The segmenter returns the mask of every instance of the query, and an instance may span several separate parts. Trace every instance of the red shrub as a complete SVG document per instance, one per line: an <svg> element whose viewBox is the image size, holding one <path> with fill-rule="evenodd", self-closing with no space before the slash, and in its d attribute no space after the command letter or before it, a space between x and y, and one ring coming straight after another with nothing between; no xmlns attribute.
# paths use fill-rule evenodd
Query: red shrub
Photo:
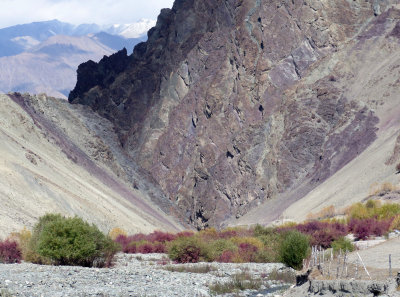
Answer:
<svg viewBox="0 0 400 297"><path fill-rule="evenodd" d="M354 230L354 234L358 239L363 240L367 239L370 234L371 236L372 231L371 230L371 224L370 226L369 222L365 222L363 223L362 223L355 225Z"/></svg>
<svg viewBox="0 0 400 297"><path fill-rule="evenodd" d="M390 219L377 221L373 229L373 234L377 236L381 236L385 234L389 231L391 224L393 220L393 218Z"/></svg>
<svg viewBox="0 0 400 297"><path fill-rule="evenodd" d="M239 246L239 254L241 259L245 262L254 262L258 249L257 247L249 243L241 243Z"/></svg>
<svg viewBox="0 0 400 297"><path fill-rule="evenodd" d="M7 240L3 242L0 242L0 263L20 263L22 256L21 251L19 248L17 242Z"/></svg>
<svg viewBox="0 0 400 297"><path fill-rule="evenodd" d="M346 225L342 224L336 222L334 223L315 221L311 221L306 223L297 225L295 229L304 234L311 236L311 240L310 241L311 245L315 245L320 246L327 248L331 246L332 241L344 236L347 234L347 229Z"/></svg>
<svg viewBox="0 0 400 297"><path fill-rule="evenodd" d="M157 243L153 245L153 253L167 253L167 249L165 244L163 243Z"/></svg>
<svg viewBox="0 0 400 297"><path fill-rule="evenodd" d="M139 245L136 250L138 254L139 253L146 254L153 253L154 251L153 245L150 243L144 243L146 244Z"/></svg>
<svg viewBox="0 0 400 297"><path fill-rule="evenodd" d="M165 253L166 249L165 242L174 240L178 236L173 234L159 231L156 231L148 235L146 235L141 233L129 236L119 235L115 240L115 242L119 243L123 252L126 253ZM181 236L192 236L194 233L185 232L187 233L181 234ZM142 243L145 242L145 244Z"/></svg>
<svg viewBox="0 0 400 297"><path fill-rule="evenodd" d="M234 252L229 250L224 251L221 255L220 255L216 261L218 262L225 263L231 263L233 259L234 255Z"/></svg>
<svg viewBox="0 0 400 297"><path fill-rule="evenodd" d="M196 263L198 262L200 258L201 250L199 247L193 246L187 246L186 248L185 246L183 253L175 260L179 263Z"/></svg>
<svg viewBox="0 0 400 297"><path fill-rule="evenodd" d="M159 231L155 231L147 236L146 240L150 242L168 242L174 240L176 237L176 235L169 233Z"/></svg>
<svg viewBox="0 0 400 297"><path fill-rule="evenodd" d="M367 238L372 235L381 236L388 232L390 226L393 219L379 220L372 218L368 219L352 219L348 224L349 230L354 233L357 239L363 240Z"/></svg>
<svg viewBox="0 0 400 297"><path fill-rule="evenodd" d="M194 236L194 232L190 231L183 231L176 234L177 239L178 238L183 237L190 237Z"/></svg>
<svg viewBox="0 0 400 297"><path fill-rule="evenodd" d="M137 249L136 244L128 244L122 247L122 251L125 253L130 253L134 254L137 253Z"/></svg>
<svg viewBox="0 0 400 297"><path fill-rule="evenodd" d="M117 243L118 243L122 246L124 246L128 244L129 242L129 241L126 235L118 235L114 241Z"/></svg>
<svg viewBox="0 0 400 297"><path fill-rule="evenodd" d="M135 234L128 237L129 242L134 242L147 241L147 235L140 233L136 234Z"/></svg>
<svg viewBox="0 0 400 297"><path fill-rule="evenodd" d="M327 230L317 230L317 231L313 233L311 238L311 242L310 242L312 246L320 246L324 248L329 248L333 240L334 241L335 240L333 234Z"/></svg>
<svg viewBox="0 0 400 297"><path fill-rule="evenodd" d="M218 237L221 239L226 239L231 238L237 236L238 236L238 232L235 230L226 230L219 232Z"/></svg>

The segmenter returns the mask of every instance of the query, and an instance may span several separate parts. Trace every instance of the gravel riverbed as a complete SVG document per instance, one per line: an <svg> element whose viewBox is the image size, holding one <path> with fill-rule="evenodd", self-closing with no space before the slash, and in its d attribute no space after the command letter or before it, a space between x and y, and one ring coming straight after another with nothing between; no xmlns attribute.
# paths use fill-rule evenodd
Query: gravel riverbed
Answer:
<svg viewBox="0 0 400 297"><path fill-rule="evenodd" d="M155 296L159 297L180 296L213 296L208 286L216 282L229 282L235 274L245 272L255 277L263 279L263 286L257 291L246 290L241 292L240 296L275 296L280 294L288 285L278 281L266 280L267 275L274 271L291 271L282 264L245 263L241 264L213 263L202 263L178 265L173 263L172 267L195 267L210 265L213 270L206 273L174 272L165 270L167 261L165 255L155 254L139 255L117 254L115 265L111 268L90 268L66 266L47 266L28 263L14 264L0 264L0 296L41 296L45 297L70 296Z"/></svg>

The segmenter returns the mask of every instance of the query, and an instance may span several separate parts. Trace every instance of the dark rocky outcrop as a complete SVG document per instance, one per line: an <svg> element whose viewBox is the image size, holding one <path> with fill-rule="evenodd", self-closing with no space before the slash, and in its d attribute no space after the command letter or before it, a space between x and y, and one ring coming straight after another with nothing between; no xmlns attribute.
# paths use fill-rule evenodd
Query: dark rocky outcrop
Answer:
<svg viewBox="0 0 400 297"><path fill-rule="evenodd" d="M341 0L325 2L310 0L305 1L215 0L176 0L172 9L162 10L155 27L148 32L148 42L137 45L131 56L122 58L124 69L110 64L110 68L104 68L104 61L97 65L89 62L78 70L78 85L69 97L70 102L89 105L100 114L113 121L119 134L121 144L129 155L158 182L162 190L182 211L188 221L199 228L218 225L232 216L239 217L258 204L279 194L302 187L298 198L329 177L359 154L374 141L378 119L370 108L347 97L342 87L343 75L329 70L311 75L310 69L333 53L359 33L371 22L386 22L388 18L377 16L396 1ZM391 35L397 35L395 28Z"/></svg>
<svg viewBox="0 0 400 297"><path fill-rule="evenodd" d="M126 69L128 65L129 59L126 48L125 48L108 57L105 56L97 63L91 60L80 65L79 66L77 72L77 83L74 89L69 93L69 101L71 101L80 94L83 94L87 92L92 88L96 86L103 87L107 86L113 83L116 77ZM81 103L93 106L94 108L99 109L95 107L100 102L94 102L89 99Z"/></svg>

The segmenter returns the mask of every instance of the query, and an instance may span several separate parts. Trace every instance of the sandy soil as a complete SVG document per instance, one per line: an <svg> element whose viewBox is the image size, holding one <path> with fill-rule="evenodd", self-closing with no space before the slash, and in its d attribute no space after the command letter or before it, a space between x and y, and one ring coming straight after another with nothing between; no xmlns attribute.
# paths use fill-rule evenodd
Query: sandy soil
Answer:
<svg viewBox="0 0 400 297"><path fill-rule="evenodd" d="M389 254L391 254L392 263L392 267L394 272L400 271L400 238L395 238L385 242L363 250L358 251L362 259L367 267L374 269L384 269L387 273L389 266ZM354 263L358 257L355 251L349 255L349 260Z"/></svg>

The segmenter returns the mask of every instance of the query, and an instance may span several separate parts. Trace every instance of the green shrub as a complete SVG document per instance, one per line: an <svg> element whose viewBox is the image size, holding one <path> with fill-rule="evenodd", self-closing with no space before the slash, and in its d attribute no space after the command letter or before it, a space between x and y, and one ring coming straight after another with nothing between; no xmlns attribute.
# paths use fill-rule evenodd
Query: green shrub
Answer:
<svg viewBox="0 0 400 297"><path fill-rule="evenodd" d="M261 251L257 251L254 257L254 262L259 263L276 263L280 260L278 251L272 250L259 250Z"/></svg>
<svg viewBox="0 0 400 297"><path fill-rule="evenodd" d="M95 225L91 225L77 217L73 218L66 218L59 215L50 214L42 217L34 228L31 245L39 256L50 260L52 264L61 265L77 265L90 267L95 266L97 267L110 266L114 255L117 250L116 244L108 237L103 234Z"/></svg>
<svg viewBox="0 0 400 297"><path fill-rule="evenodd" d="M309 253L309 237L297 231L289 231L285 234L285 238L280 246L279 250L281 259L281 261L290 267L297 269L301 269L302 265L303 259L307 257Z"/></svg>
<svg viewBox="0 0 400 297"><path fill-rule="evenodd" d="M213 261L214 260L221 256L224 251L229 251L236 252L238 249L237 245L230 240L226 239L219 239L210 243L210 249L212 257Z"/></svg>
<svg viewBox="0 0 400 297"><path fill-rule="evenodd" d="M342 237L332 242L332 247L334 252L337 252L341 250L343 251L347 251L346 250L350 252L354 251L354 246L350 240L344 237Z"/></svg>
<svg viewBox="0 0 400 297"><path fill-rule="evenodd" d="M267 263L277 262L281 261L280 259L280 255L279 250L282 243L284 239L284 234L286 233L280 233L275 230L277 229L272 229L262 235L263 236L258 236L258 238L264 245L264 249L258 252L258 254L256 257L256 262L260 262Z"/></svg>
<svg viewBox="0 0 400 297"><path fill-rule="evenodd" d="M38 244L40 235L43 229L46 225L56 221L63 218L60 214L47 214L41 217L40 216L38 223L34 227L29 241L27 247L26 253L23 260L30 262L38 264L50 265L53 261L49 258L45 257L37 252L38 248Z"/></svg>
<svg viewBox="0 0 400 297"><path fill-rule="evenodd" d="M400 214L400 205L395 203L385 203L387 204L383 204L380 208L377 209L376 214L377 218L380 219L388 219L393 218L397 215Z"/></svg>
<svg viewBox="0 0 400 297"><path fill-rule="evenodd" d="M196 236L190 237L180 237L168 243L167 248L170 259L179 263L194 263L202 261L208 262L213 260L212 252L205 242Z"/></svg>

